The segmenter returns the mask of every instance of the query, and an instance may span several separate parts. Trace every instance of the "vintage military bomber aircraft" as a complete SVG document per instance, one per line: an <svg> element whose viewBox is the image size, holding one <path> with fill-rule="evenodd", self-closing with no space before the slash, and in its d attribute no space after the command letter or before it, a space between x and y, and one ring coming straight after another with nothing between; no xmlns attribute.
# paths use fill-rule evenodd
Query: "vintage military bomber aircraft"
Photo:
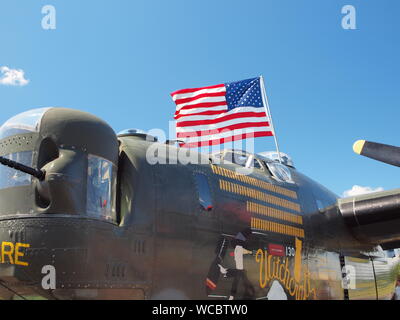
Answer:
<svg viewBox="0 0 400 320"><path fill-rule="evenodd" d="M0 230L0 297L4 299L29 298L64 299L361 299L390 299L394 291L398 270L398 257L385 250L400 247L400 190L396 190L342 199L298 171L289 156L283 157L283 163L277 163L271 154L251 154L238 150L225 150L212 155L189 151L200 162L184 164L177 161L178 152L189 152L171 143L161 143L155 138L135 130L128 130L117 135L110 126L98 118L85 112L61 108L45 108L32 110L13 117L0 128ZM355 151L363 155L396 165L400 162L400 150L394 147L360 141L355 144ZM47 270L53 270L56 284L45 287L43 279L47 276ZM152 164L148 159L150 149L155 150L152 155L162 160Z"/></svg>

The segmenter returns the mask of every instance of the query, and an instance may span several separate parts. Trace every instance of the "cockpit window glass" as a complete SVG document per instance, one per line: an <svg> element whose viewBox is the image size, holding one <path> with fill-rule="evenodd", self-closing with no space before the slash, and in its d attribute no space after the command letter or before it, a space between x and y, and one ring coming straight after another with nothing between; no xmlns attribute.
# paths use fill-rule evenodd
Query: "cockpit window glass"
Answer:
<svg viewBox="0 0 400 320"><path fill-rule="evenodd" d="M272 174L272 175L276 180L284 182L293 183L292 176L290 170L284 165L279 163L273 162L267 162L266 164L269 170Z"/></svg>
<svg viewBox="0 0 400 320"><path fill-rule="evenodd" d="M2 165L0 168L0 189L4 189L13 187L30 185L32 180L31 181L31 176L27 174L17 170ZM33 151L26 151L24 152L13 153L8 155L2 156L6 158L31 167L33 160Z"/></svg>
<svg viewBox="0 0 400 320"><path fill-rule="evenodd" d="M41 108L39 109L35 109L25 112L19 114L11 118L3 124L0 128L0 139L2 139L13 135L34 132L39 132L41 120L45 112L51 108Z"/></svg>
<svg viewBox="0 0 400 320"><path fill-rule="evenodd" d="M116 216L115 211L115 202L116 180L116 168L110 161L93 155L89 155L88 160L88 169L87 192L87 211L88 215L114 221Z"/></svg>
<svg viewBox="0 0 400 320"><path fill-rule="evenodd" d="M260 162L256 159L254 159L253 164L254 168L261 169L262 169L262 166Z"/></svg>
<svg viewBox="0 0 400 320"><path fill-rule="evenodd" d="M263 169L261 164L256 158L252 157L248 160L247 167L251 168L262 169Z"/></svg>
<svg viewBox="0 0 400 320"><path fill-rule="evenodd" d="M245 154L237 152L226 152L223 159L226 161L228 161L244 167L246 166L247 160L249 156Z"/></svg>

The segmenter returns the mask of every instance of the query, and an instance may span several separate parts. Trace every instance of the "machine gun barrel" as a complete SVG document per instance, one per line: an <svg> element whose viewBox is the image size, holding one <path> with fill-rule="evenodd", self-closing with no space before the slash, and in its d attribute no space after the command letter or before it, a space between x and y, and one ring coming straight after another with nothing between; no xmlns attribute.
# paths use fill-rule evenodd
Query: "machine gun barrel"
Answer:
<svg viewBox="0 0 400 320"><path fill-rule="evenodd" d="M45 173L43 170L32 168L28 166L19 163L4 157L0 157L0 164L10 167L17 170L28 174L34 177L35 177L41 181L43 181L45 177Z"/></svg>

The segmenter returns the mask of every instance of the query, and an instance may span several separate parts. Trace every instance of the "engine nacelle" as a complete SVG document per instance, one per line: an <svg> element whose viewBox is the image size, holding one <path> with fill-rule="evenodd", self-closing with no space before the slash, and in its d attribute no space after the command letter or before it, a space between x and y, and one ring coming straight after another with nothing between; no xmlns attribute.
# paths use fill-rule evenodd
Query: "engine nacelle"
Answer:
<svg viewBox="0 0 400 320"><path fill-rule="evenodd" d="M400 241L400 188L394 190L374 193L341 199L338 200L338 206L346 224L350 227L353 234L359 241L371 244L388 244L393 242Z"/></svg>

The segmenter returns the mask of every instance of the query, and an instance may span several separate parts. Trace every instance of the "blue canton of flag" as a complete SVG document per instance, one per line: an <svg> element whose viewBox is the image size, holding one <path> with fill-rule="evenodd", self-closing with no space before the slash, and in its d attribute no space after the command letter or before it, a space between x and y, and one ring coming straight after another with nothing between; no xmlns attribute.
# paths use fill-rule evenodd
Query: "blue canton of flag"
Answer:
<svg viewBox="0 0 400 320"><path fill-rule="evenodd" d="M225 84L226 88L226 99L228 107L228 110L232 110L233 108L250 106L255 107L264 107L263 102L260 83L260 78L253 78L246 80L228 83Z"/></svg>

